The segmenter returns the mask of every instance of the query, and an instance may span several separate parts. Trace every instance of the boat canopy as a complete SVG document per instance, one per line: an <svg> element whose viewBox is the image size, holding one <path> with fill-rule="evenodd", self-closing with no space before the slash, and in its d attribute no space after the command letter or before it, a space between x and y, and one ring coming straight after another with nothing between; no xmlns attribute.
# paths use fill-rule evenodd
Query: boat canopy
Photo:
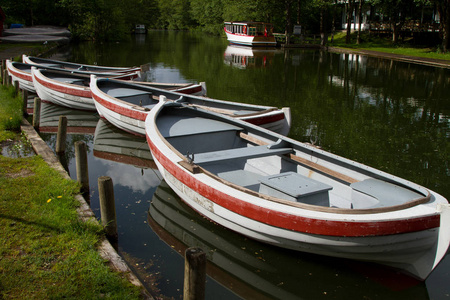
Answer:
<svg viewBox="0 0 450 300"><path fill-rule="evenodd" d="M228 32L236 34L243 34L251 36L273 36L273 25L269 23L259 22L225 22L225 28Z"/></svg>

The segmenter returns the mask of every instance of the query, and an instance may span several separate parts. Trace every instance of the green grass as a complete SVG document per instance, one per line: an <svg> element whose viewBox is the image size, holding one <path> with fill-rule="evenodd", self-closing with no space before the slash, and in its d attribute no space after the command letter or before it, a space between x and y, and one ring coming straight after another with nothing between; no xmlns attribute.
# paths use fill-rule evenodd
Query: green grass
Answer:
<svg viewBox="0 0 450 300"><path fill-rule="evenodd" d="M101 298L118 299L140 299L140 289L134 286L120 274L112 271L98 253L97 246L103 235L103 228L96 222L82 222L79 218L76 210L79 204L74 197L79 191L79 185L74 181L65 179L39 156L18 158L0 156L0 299L97 299ZM14 97L14 88L0 86L0 141L11 138L20 139L19 129L22 118L22 108L21 97Z"/></svg>
<svg viewBox="0 0 450 300"><path fill-rule="evenodd" d="M50 168L39 156L17 159L0 156L0 185L2 189L0 196L0 268L0 298L24 299L29 298L39 299L60 298L95 299L103 297L114 299L139 299L139 290L118 274L111 271L99 255L96 246L102 234L102 227L96 222L82 222L78 217L76 210L78 203L73 197L79 191L79 187L75 181L63 179L58 172Z"/></svg>
<svg viewBox="0 0 450 300"><path fill-rule="evenodd" d="M10 135L6 133L1 133L7 130L19 130L22 119L22 101L21 96L14 96L15 88L11 86L7 87L0 85L0 141L2 141L1 137L5 134Z"/></svg>
<svg viewBox="0 0 450 300"><path fill-rule="evenodd" d="M366 32L362 32L362 41L360 44L356 44L356 32L351 34L351 44L345 44L346 32L337 32L334 37L333 43L329 42L329 46L342 47L342 48L357 49L369 50L383 52L396 54L436 59L450 60L450 53L441 53L438 48L412 46L406 41L402 43L393 44L388 38L381 38L374 35L370 35ZM332 39L329 36L329 41Z"/></svg>

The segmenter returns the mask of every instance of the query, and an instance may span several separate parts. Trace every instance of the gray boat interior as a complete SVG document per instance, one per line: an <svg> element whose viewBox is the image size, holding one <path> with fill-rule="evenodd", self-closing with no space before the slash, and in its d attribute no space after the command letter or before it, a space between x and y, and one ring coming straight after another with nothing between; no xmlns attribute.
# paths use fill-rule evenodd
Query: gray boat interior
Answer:
<svg viewBox="0 0 450 300"><path fill-rule="evenodd" d="M115 80L105 79L98 78L97 81L97 85L99 89L111 96L118 98L124 101L138 105L141 99L144 102L143 106L156 104L160 96L165 96L167 99L209 109L223 110L221 113L238 116L258 113L266 111L273 108L264 106L250 105L243 103L236 103L192 95L171 91L146 85L140 85L133 83L127 83ZM151 96L156 100L148 103Z"/></svg>
<svg viewBox="0 0 450 300"><path fill-rule="evenodd" d="M308 170L299 173L299 169L306 168L285 155L294 153L293 145L289 144L283 140L277 140L268 145L256 145L241 137L239 133L247 131L243 127L234 124L190 114L179 114L160 114L156 124L162 136L190 162L201 167L222 179L239 186L280 199L326 207L355 208L363 209L393 206L409 202L424 197L422 194L407 188L374 178L365 179L355 183L346 185L336 180L334 184L323 183L301 174L307 174ZM334 201L330 193L339 185L351 190L352 197L343 201Z"/></svg>

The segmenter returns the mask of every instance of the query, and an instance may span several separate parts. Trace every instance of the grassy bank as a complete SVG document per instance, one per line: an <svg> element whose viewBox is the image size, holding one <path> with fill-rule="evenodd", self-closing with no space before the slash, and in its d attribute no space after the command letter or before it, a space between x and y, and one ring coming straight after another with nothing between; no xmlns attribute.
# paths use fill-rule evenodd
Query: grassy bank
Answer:
<svg viewBox="0 0 450 300"><path fill-rule="evenodd" d="M351 49L356 49L369 50L387 53L428 58L433 59L437 59L450 60L450 53L441 53L438 48L415 46L410 44L407 40L401 43L393 44L389 38L381 38L374 35L370 35L366 32L362 32L362 41L360 44L356 44L356 32L352 33L351 38L351 44L345 44L346 36L346 32L337 32L334 37L333 42L331 42L331 37L329 37L329 46L339 47Z"/></svg>
<svg viewBox="0 0 450 300"><path fill-rule="evenodd" d="M56 171L48 166L40 156L21 158L11 158L0 155L0 241L0 299L53 299L57 298L90 299L108 298L113 299L140 299L140 290L129 283L127 279L111 270L97 252L97 246L103 235L102 227L95 222L87 223L79 220L76 210L79 204L74 197L80 189L76 182L65 179ZM5 139L17 135L21 120L21 104L20 97L13 97L14 89L0 86L0 138Z"/></svg>

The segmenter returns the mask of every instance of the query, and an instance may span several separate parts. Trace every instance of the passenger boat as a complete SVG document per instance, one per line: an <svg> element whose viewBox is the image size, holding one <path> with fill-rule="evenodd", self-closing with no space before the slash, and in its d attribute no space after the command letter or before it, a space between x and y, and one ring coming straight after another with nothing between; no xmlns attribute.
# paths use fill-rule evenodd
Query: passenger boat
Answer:
<svg viewBox="0 0 450 300"><path fill-rule="evenodd" d="M90 90L90 76L86 74L75 73L53 69L49 70L32 67L32 78L34 85L36 91L41 100L75 109L97 111ZM177 90L184 89L188 92L192 89L202 90L202 84L196 84L174 85L170 84L148 83L139 82L139 84L144 84L152 86L158 86L162 88L173 89ZM128 80L137 76L137 71L130 73L123 73L119 75L115 74L113 78L123 80Z"/></svg>
<svg viewBox="0 0 450 300"><path fill-rule="evenodd" d="M75 71L94 72L98 73L102 72L113 73L127 73L132 72L141 71L141 67L117 67L101 66L84 64L62 61L44 58L29 56L23 54L22 59L23 63L39 65L46 67L50 67L63 69L71 71Z"/></svg>
<svg viewBox="0 0 450 300"><path fill-rule="evenodd" d="M276 46L277 43L273 34L273 25L269 23L257 22L225 22L224 30L226 34L227 38L230 43L235 44L249 46L266 46L264 47Z"/></svg>
<svg viewBox="0 0 450 300"><path fill-rule="evenodd" d="M289 108L278 109L274 107L254 105L220 100L184 94L185 90L181 89L176 92L139 85L133 83L101 78L95 76L91 76L90 89L99 115L121 129L138 135L145 136L145 119L150 110L158 103L160 95L172 100L177 100L192 106L199 107L229 115L246 121L284 134L288 133L290 126L290 112Z"/></svg>
<svg viewBox="0 0 450 300"><path fill-rule="evenodd" d="M145 123L147 141L154 160L162 176L172 189L190 206L199 213L218 224L254 239L281 247L323 255L380 263L402 270L422 280L428 276L446 254L450 241L450 206L445 198L438 194L412 182L319 149L236 119L171 101L161 101L149 113Z"/></svg>

